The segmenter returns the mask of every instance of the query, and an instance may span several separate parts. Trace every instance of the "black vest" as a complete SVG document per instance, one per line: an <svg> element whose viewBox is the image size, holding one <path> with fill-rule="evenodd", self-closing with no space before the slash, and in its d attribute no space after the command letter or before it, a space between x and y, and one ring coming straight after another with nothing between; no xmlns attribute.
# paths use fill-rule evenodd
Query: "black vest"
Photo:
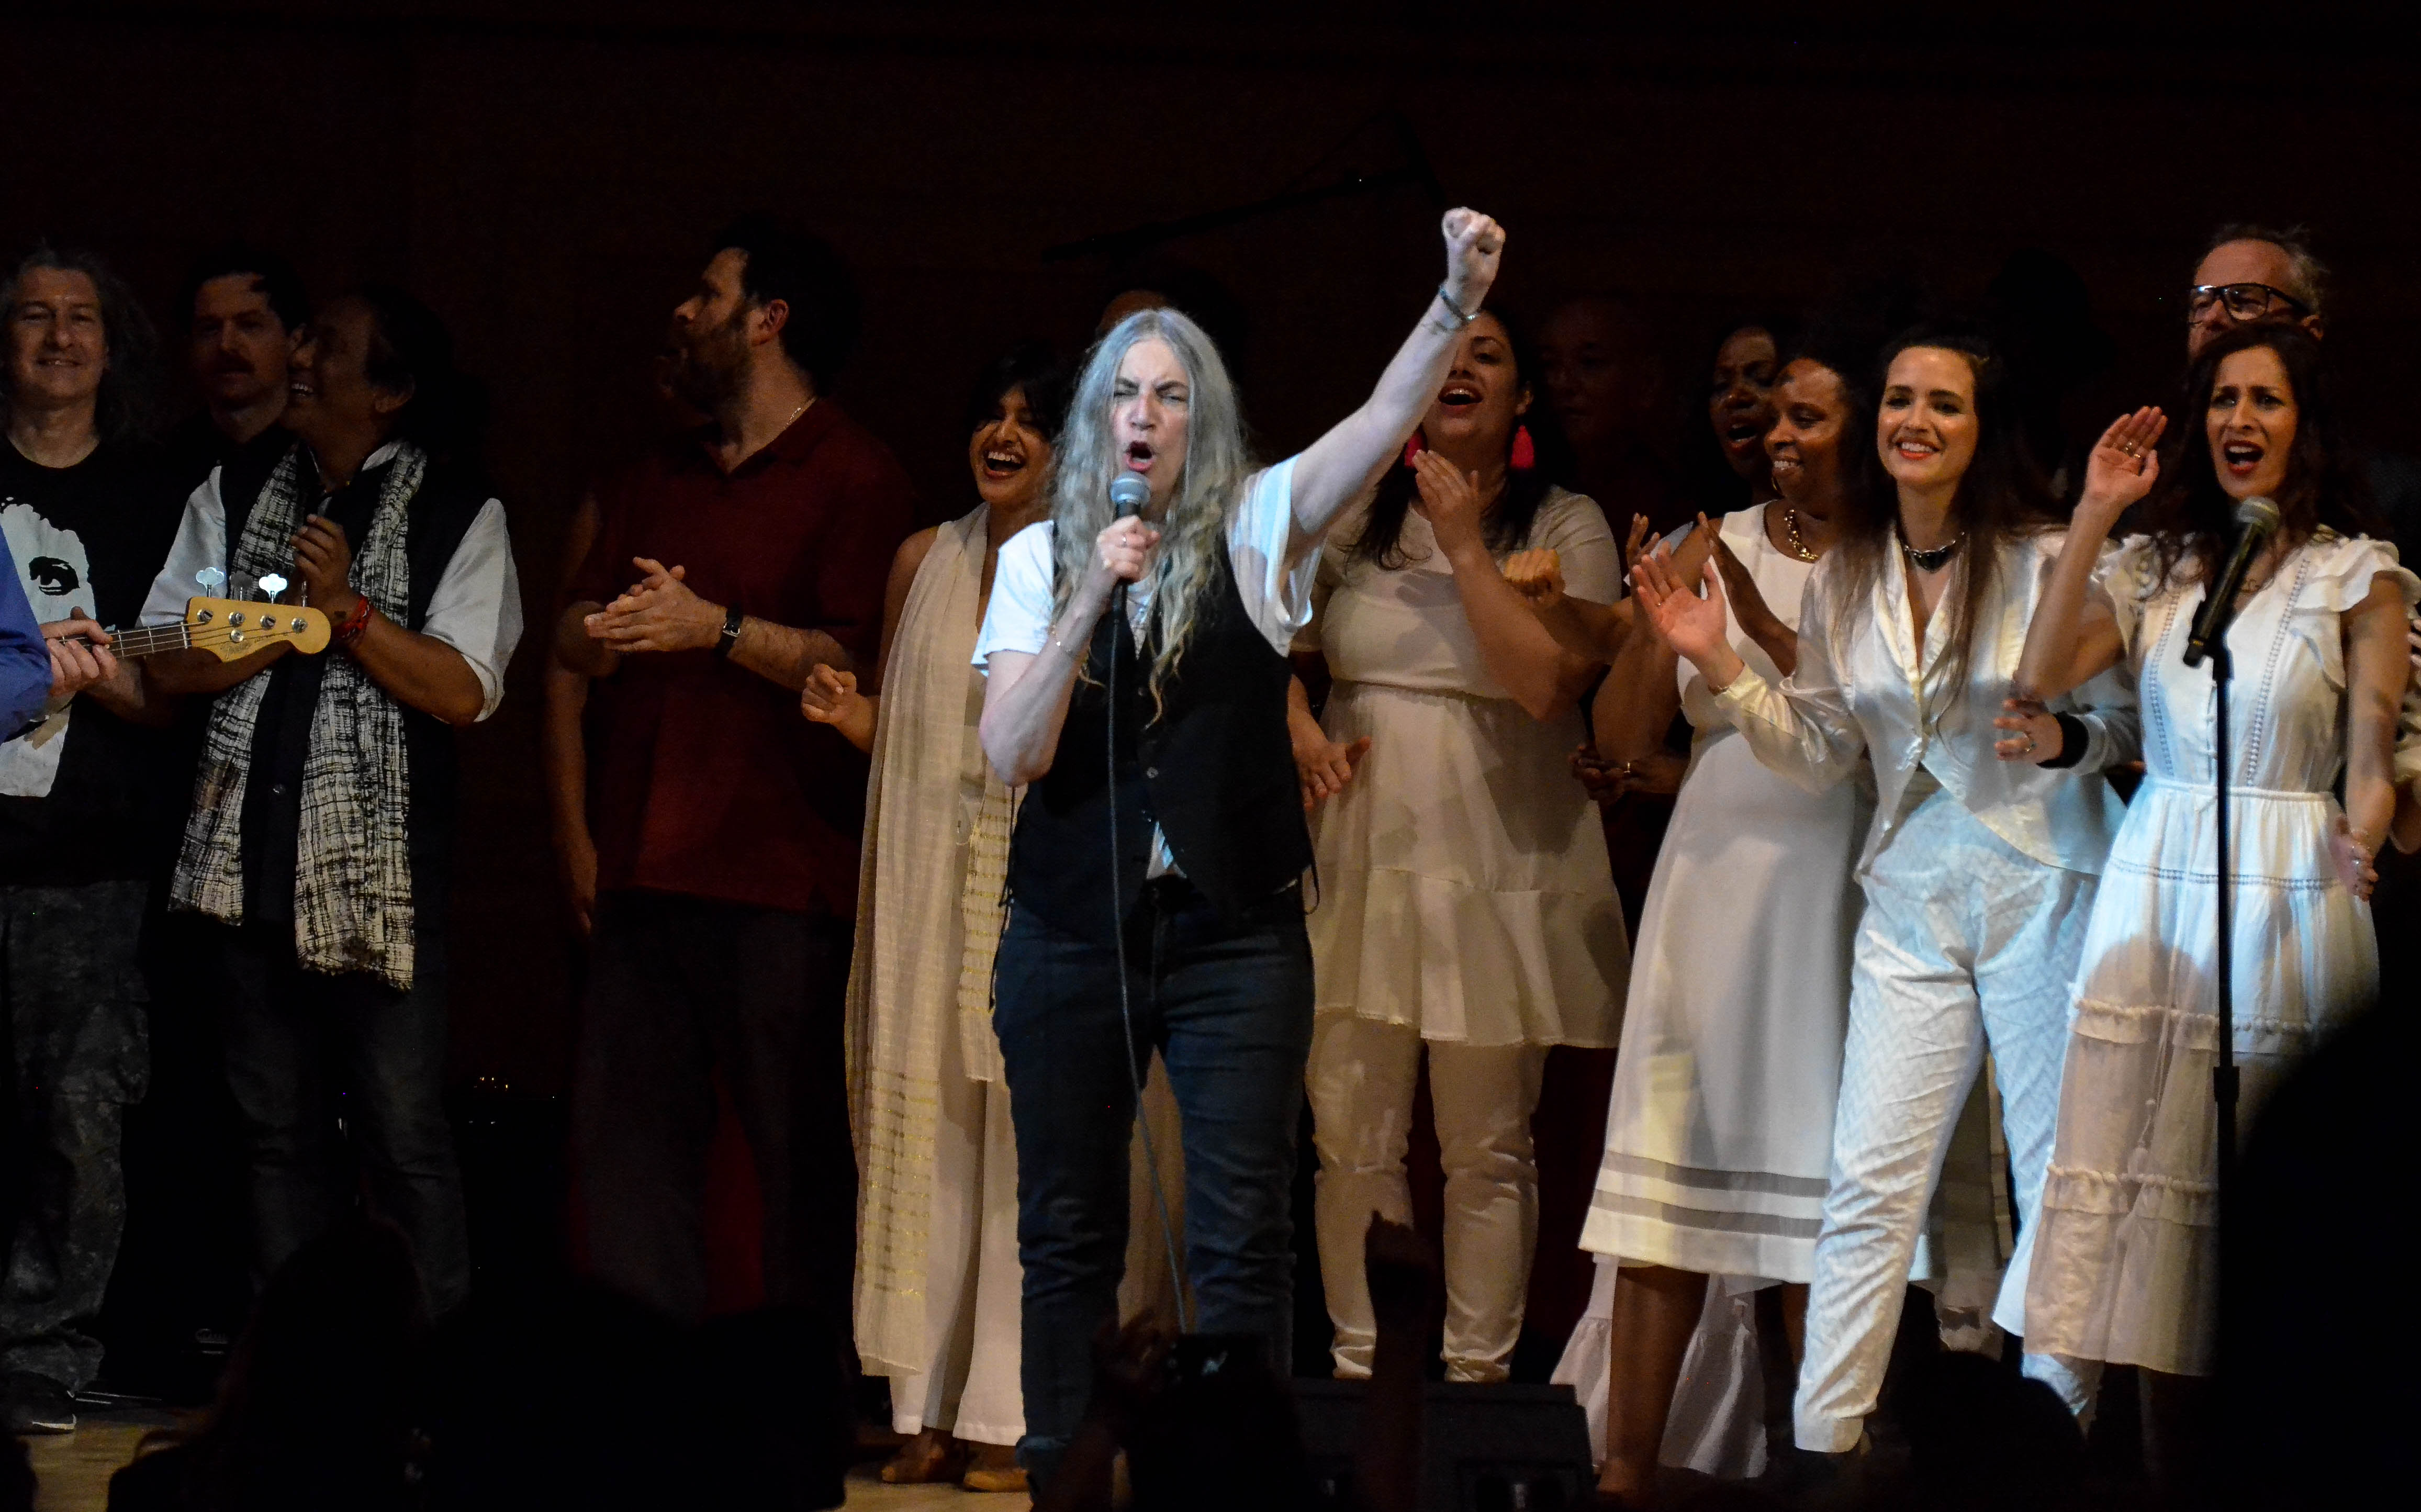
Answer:
<svg viewBox="0 0 2421 1512"><path fill-rule="evenodd" d="M256 726L251 780L246 784L242 862L248 915L282 922L291 917L304 767L310 726L326 657L345 654L333 646L319 657L286 656L272 666ZM445 879L460 782L455 731L433 716L399 704L407 742L411 799L407 828L416 892ZM421 631L436 589L462 539L491 493L479 480L461 470L431 463L407 507L408 604L405 630ZM285 452L273 451L229 463L220 473L229 562L259 495ZM357 552L390 464L362 469L322 510L344 525L349 542Z"/></svg>
<svg viewBox="0 0 2421 1512"><path fill-rule="evenodd" d="M1021 808L1008 867L1011 896L1057 930L1105 943L1136 903L1146 878L1156 820L1186 879L1231 922L1298 881L1312 859L1286 716L1291 666L1253 624L1222 552L1217 585L1155 713L1148 672L1119 605L1101 617L1049 772L1030 785ZM1117 895L1113 896L1110 834L1113 787L1107 744L1116 716ZM1117 693L1115 711L1107 689L1114 669Z"/></svg>

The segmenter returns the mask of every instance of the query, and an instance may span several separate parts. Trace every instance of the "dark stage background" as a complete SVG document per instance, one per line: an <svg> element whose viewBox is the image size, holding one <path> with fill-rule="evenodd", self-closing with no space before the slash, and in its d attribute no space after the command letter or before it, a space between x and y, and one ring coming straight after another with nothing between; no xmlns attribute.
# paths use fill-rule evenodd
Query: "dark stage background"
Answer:
<svg viewBox="0 0 2421 1512"><path fill-rule="evenodd" d="M2075 408L2072 428L2167 393L2179 346L2178 293L2203 234L2231 217L2315 224L2341 276L2332 339L2371 440L2420 450L2411 353L2421 326L2421 217L2413 200L2421 105L2388 21L2330 31L2310 8L2199 8L2181 29L2148 9L2115 21L2089 7L1863 12L1844 23L1806 7L1431 6L1080 7L1024 16L1005 6L675 4L83 5L0 23L0 244L48 235L110 255L164 317L187 257L233 235L289 251L320 293L370 275L408 282L446 316L495 401L492 467L510 510L532 620L502 713L469 734L454 964L456 1071L546 1097L564 1086L572 950L554 890L538 781L538 677L566 521L586 481L664 429L647 380L666 313L695 276L709 229L742 207L773 207L823 230L857 266L867 299L867 339L836 397L898 451L936 519L969 507L960 403L977 363L1014 336L1085 337L1112 278L1109 256L1048 257L1077 239L1373 176L1388 182L1169 242L1158 252L1224 281L1249 320L1235 357L1266 450L1296 447L1357 401L1438 275L1432 190L1495 213L1511 231L1503 301L1536 313L1567 290L1614 285L1646 303L1678 362L1695 367L1725 313L1804 304L1859 269L1913 267L1949 296L1974 297L2014 250L2048 248L2082 273L2117 359Z"/></svg>

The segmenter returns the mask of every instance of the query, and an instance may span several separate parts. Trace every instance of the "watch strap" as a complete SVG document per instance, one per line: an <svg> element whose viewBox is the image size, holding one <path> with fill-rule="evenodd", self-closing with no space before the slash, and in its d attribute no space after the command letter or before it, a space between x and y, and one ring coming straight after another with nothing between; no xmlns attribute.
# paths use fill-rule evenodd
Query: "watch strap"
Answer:
<svg viewBox="0 0 2421 1512"><path fill-rule="evenodd" d="M728 658L739 638L744 616L742 611L735 606L726 609L723 626L716 646L716 654L720 657Z"/></svg>

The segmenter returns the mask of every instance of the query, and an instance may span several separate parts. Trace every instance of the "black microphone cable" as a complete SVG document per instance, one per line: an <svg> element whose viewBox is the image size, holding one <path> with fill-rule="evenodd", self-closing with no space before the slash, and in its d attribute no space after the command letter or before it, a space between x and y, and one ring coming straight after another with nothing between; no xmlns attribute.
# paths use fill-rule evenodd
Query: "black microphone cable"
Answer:
<svg viewBox="0 0 2421 1512"><path fill-rule="evenodd" d="M1120 621L1113 626L1105 679L1106 780L1108 787L1109 887L1122 1029L1136 1127L1141 1130L1150 1186L1171 1274L1180 1333L1193 1332L1186 1298L1186 1284L1169 1207L1163 1186L1155 1142L1142 1106L1144 1086L1132 1025L1119 864L1119 787L1116 754L1116 735L1119 710L1117 695L1117 637L1126 626L1130 586L1122 584L1110 609ZM1114 507L1129 503L1116 482L1111 489Z"/></svg>

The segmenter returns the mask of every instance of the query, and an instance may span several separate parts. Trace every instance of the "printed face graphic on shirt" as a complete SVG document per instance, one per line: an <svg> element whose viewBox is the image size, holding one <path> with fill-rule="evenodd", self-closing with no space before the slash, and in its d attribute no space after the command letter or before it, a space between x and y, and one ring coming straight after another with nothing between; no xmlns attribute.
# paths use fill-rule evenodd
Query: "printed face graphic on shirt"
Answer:
<svg viewBox="0 0 2421 1512"><path fill-rule="evenodd" d="M55 598L67 596L83 585L83 579L73 564L55 556L41 556L25 563L25 575L29 588L33 591Z"/></svg>
<svg viewBox="0 0 2421 1512"><path fill-rule="evenodd" d="M0 531L17 566L29 607L38 622L47 624L70 617L71 610L93 610L88 553L78 532L52 523L30 501L0 497ZM71 708L51 715L21 737L0 745L0 795L44 798L51 792L66 744Z"/></svg>

